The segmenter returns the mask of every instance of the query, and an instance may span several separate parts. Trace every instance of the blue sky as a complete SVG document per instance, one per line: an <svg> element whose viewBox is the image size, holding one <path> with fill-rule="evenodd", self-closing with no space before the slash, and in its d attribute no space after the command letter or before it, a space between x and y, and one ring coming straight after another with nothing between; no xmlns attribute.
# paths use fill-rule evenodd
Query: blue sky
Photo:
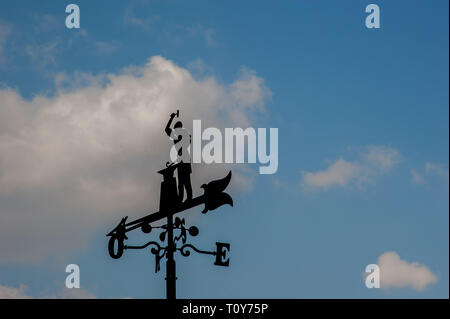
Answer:
<svg viewBox="0 0 450 319"><path fill-rule="evenodd" d="M381 29L368 29L364 26L366 1L291 1L283 3L272 1L132 1L80 1L81 30L65 29L65 4L58 1L19 1L3 3L0 8L0 91L17 93L17 101L38 109L74 92L85 92L106 74L122 75L125 68L143 68L151 57L158 56L189 72L196 79L214 78L218 87L227 87L241 80L258 79L258 87L269 94L239 112L255 127L277 127L279 131L279 168L275 175L257 175L257 165L250 165L251 188L233 193L235 208L225 207L191 221L200 228L200 236L192 240L198 248L213 249L216 241L229 242L231 246L230 268L214 267L211 257L201 255L177 256L179 298L448 298L449 248L448 164L449 160L448 55L448 1L376 1L381 10ZM87 226L83 218L90 213L72 208L69 220L57 217L59 223L73 223L75 235L80 227L87 242L78 246L75 239L62 254L58 249L37 261L0 257L0 285L33 297L58 295L63 288L66 264L75 263L81 267L81 286L86 292L101 298L165 298L164 272L154 274L154 258L148 253L132 251L116 262L107 256L105 234L125 215L140 216L144 211L128 211L96 217L96 226ZM26 210L44 220L57 197L69 206L77 201L68 194L19 186L11 192L5 179L0 185L0 224L18 234L27 232L21 223L10 220L12 212ZM390 289L366 289L363 279L364 268L388 252L394 252L409 265L405 271L390 259L385 264L404 281L394 281ZM15 103L11 103L0 112L9 121L0 121L0 137L23 136L12 122ZM423 289L413 289L417 271L412 262L423 264L434 277ZM136 163L105 158L105 164L125 170ZM17 243L4 234L2 247L13 247ZM57 242L59 232L52 227L47 226ZM5 174L5 166L0 165L0 177ZM42 213L32 211L37 202ZM204 118L199 110L192 118ZM55 180L61 179L55 166ZM157 138L165 143L163 134ZM211 169L207 164L201 170Z"/></svg>

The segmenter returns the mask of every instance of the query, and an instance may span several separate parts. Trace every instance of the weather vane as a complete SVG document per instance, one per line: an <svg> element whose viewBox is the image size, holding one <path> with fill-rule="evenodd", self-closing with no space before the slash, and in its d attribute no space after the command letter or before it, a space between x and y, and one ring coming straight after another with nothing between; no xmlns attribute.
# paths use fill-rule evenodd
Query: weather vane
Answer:
<svg viewBox="0 0 450 319"><path fill-rule="evenodd" d="M155 256L155 272L160 271L160 262L165 256L166 260L166 295L168 300L176 300L176 266L174 255L178 250L185 257L190 256L190 250L203 254L215 255L214 265L221 266L229 266L229 260L226 253L230 251L230 244L217 242L215 251L207 251L201 250L186 242L188 235L195 237L199 234L199 230L196 226L186 227L184 218L173 216L198 206L204 204L203 213L213 210L225 204L233 205L233 200L227 193L223 192L231 180L231 170L224 179L215 180L201 186L204 191L203 195L193 198L190 177L192 172L188 149L191 142L191 137L180 121L176 122L172 130L171 125L174 118L179 118L179 109L176 113L172 113L165 129L166 134L173 140L176 151L176 160L166 163L166 167L158 172L162 175L163 180L161 183L159 211L131 222L127 222L128 217L123 217L121 222L106 236L110 236L108 250L111 257L118 260L123 254L124 250L131 249L144 249L151 246L150 252ZM156 241L150 241L140 246L134 246L126 245L127 233L138 228L147 235L154 229L161 229L159 236L161 244ZM152 227L152 223L166 218L166 224ZM178 174L178 186L174 175L175 169ZM185 189L187 197L183 202Z"/></svg>

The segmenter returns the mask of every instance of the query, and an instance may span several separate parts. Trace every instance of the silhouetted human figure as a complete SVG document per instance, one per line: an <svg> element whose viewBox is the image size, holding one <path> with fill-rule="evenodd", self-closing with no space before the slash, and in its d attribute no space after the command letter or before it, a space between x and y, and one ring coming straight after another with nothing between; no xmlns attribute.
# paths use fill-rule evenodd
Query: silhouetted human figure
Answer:
<svg viewBox="0 0 450 319"><path fill-rule="evenodd" d="M176 114L172 113L168 122L165 129L166 134L174 141L174 144L178 152L178 161L177 165L178 177L178 195L181 203L183 201L184 195L184 189L186 189L187 197L187 201L192 199L193 195L192 192L192 188L190 179L190 175L192 171L188 149L187 149L191 143L191 136L187 130L183 126L181 121L176 122L172 130L170 127L172 122Z"/></svg>

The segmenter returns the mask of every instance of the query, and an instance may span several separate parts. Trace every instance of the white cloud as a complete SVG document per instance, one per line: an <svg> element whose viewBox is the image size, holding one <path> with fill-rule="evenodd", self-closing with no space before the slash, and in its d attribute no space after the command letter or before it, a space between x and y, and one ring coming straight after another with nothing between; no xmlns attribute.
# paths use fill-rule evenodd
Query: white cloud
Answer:
<svg viewBox="0 0 450 319"><path fill-rule="evenodd" d="M0 285L0 299L27 299L32 298L25 294L26 289L27 291L27 286L23 285L22 285L18 288L11 287Z"/></svg>
<svg viewBox="0 0 450 319"><path fill-rule="evenodd" d="M303 183L306 185L321 188L327 188L331 186L347 186L350 181L360 179L362 167L358 163L354 163L339 159L328 167L326 170L313 173L309 172L305 172L303 178Z"/></svg>
<svg viewBox="0 0 450 319"><path fill-rule="evenodd" d="M96 51L97 54L104 55L108 55L113 53L117 51L121 47L121 43L117 41L108 42L102 41L95 41L94 44Z"/></svg>
<svg viewBox="0 0 450 319"><path fill-rule="evenodd" d="M155 15L148 17L139 17L135 14L133 5L129 5L125 10L124 16L124 20L123 20L126 25L130 25L141 29L147 31L152 31L154 28L155 23L159 21L159 16Z"/></svg>
<svg viewBox="0 0 450 319"><path fill-rule="evenodd" d="M423 291L427 286L436 282L437 278L429 269L429 268L416 262L408 262L402 259L395 251L383 253L378 260L378 265L380 268L380 288L384 289L393 288L403 288L408 287L418 291Z"/></svg>
<svg viewBox="0 0 450 319"><path fill-rule="evenodd" d="M243 68L241 71L241 78L235 81L231 86L231 92L230 92L236 103L240 107L262 107L266 101L272 97L272 92L266 87L263 79L255 75L254 71Z"/></svg>
<svg viewBox="0 0 450 319"><path fill-rule="evenodd" d="M191 73L200 77L204 77L204 76L213 74L213 70L211 66L207 65L202 59L196 59L196 60L189 62L187 67L188 69Z"/></svg>
<svg viewBox="0 0 450 319"><path fill-rule="evenodd" d="M313 189L327 189L331 187L344 187L352 185L360 188L375 181L376 176L387 172L402 159L397 149L381 145L368 145L360 155L358 160L354 161L347 161L341 158L332 163L329 167L322 171L314 172L303 171L302 174L303 175L302 184L304 188Z"/></svg>
<svg viewBox="0 0 450 319"><path fill-rule="evenodd" d="M59 42L57 41L41 44L30 44L25 47L25 52L35 64L39 67L44 68L50 65L56 65L56 56L59 52Z"/></svg>
<svg viewBox="0 0 450 319"><path fill-rule="evenodd" d="M193 37L198 37L203 38L207 47L212 47L217 46L217 43L215 39L216 31L214 28L208 27L203 26L203 25L198 24L194 26L192 26L187 28L188 36Z"/></svg>
<svg viewBox="0 0 450 319"><path fill-rule="evenodd" d="M449 179L449 168L439 163L437 163L427 162L425 165L425 171L427 175L434 175L439 177L448 181Z"/></svg>
<svg viewBox="0 0 450 319"><path fill-rule="evenodd" d="M417 184L417 185L425 183L423 175L419 172L413 169L410 170L411 178L412 179L410 179L413 184Z"/></svg>
<svg viewBox="0 0 450 319"><path fill-rule="evenodd" d="M363 157L369 165L373 165L378 169L383 172L389 171L393 166L399 162L401 158L399 152L393 148L381 145L376 146L372 145L367 147L367 151L362 154Z"/></svg>
<svg viewBox="0 0 450 319"><path fill-rule="evenodd" d="M418 185L423 185L427 183L432 177L437 177L448 182L449 180L449 171L448 166L438 163L426 162L423 169L418 171L413 169L410 171L411 175L411 180L410 178L411 183Z"/></svg>
<svg viewBox="0 0 450 319"><path fill-rule="evenodd" d="M245 78L227 86L221 85L213 78L197 80L186 70L159 56L150 59L148 64L140 68L131 68L120 74L109 74L107 85L102 81L88 81L87 87L61 90L53 97L37 96L30 101L23 98L15 91L10 89L0 90L0 176L0 263L38 261L50 256L57 258L72 253L74 249L81 249L94 232L107 232L116 224L121 216L128 215L132 218L157 210L159 200L160 176L156 173L169 158L170 143L163 130L171 112L180 109L180 118L192 133L192 120L201 118L204 126L227 127L244 126L249 122L241 102L242 96L233 93L239 86L247 86ZM193 183L195 196L201 194L200 185L211 178L224 177L228 167L224 165L212 165L205 167L198 165L193 167ZM237 188L250 189L247 173L234 169L234 175L230 191ZM258 88L253 82L252 87L264 97L253 96L252 101L261 104L268 95L265 87ZM262 84L254 74L248 80Z"/></svg>
<svg viewBox="0 0 450 319"><path fill-rule="evenodd" d="M47 32L54 32L61 25L61 21L60 17L56 15L35 13L34 15L33 13L34 23L33 21L34 28L34 32L38 33Z"/></svg>
<svg viewBox="0 0 450 319"><path fill-rule="evenodd" d="M43 298L48 299L96 299L96 296L90 292L81 288L74 288L70 289L68 288L64 288L56 294L46 295L44 294Z"/></svg>
<svg viewBox="0 0 450 319"><path fill-rule="evenodd" d="M41 293L42 296L36 297L36 298L55 299L94 299L97 297L88 291L78 288L72 289L64 288L55 294L51 294ZM0 299L30 299L35 297L30 296L26 294L26 290L29 288L25 285L20 285L19 288L12 287L0 285Z"/></svg>

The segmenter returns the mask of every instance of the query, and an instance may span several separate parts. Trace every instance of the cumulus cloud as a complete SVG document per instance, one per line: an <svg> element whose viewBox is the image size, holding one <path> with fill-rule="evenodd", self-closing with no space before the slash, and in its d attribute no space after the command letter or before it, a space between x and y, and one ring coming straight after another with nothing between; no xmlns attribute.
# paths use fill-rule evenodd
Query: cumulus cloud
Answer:
<svg viewBox="0 0 450 319"><path fill-rule="evenodd" d="M327 189L331 187L344 187L353 185L359 188L363 187L367 184L373 183L377 175L386 173L401 160L401 156L397 150L391 147L380 145L369 145L359 155L359 159L354 161L348 161L341 158L332 163L329 167L324 170L316 172L312 172L302 171L303 178L302 183L303 187L310 189Z"/></svg>
<svg viewBox="0 0 450 319"><path fill-rule="evenodd" d="M52 41L52 42L41 44L33 44L27 45L25 49L25 53L29 56L32 62L38 65L38 67L44 68L50 65L56 65L56 56L60 50L59 41Z"/></svg>
<svg viewBox="0 0 450 319"><path fill-rule="evenodd" d="M137 27L146 31L151 31L154 29L155 23L159 21L159 16L155 15L154 15L150 17L139 17L135 14L135 10L134 5L129 5L125 10L124 15L124 19L123 17L124 24L132 26Z"/></svg>
<svg viewBox="0 0 450 319"><path fill-rule="evenodd" d="M366 152L361 154L367 164L373 166L377 169L382 172L387 172L396 164L400 161L400 154L396 149L382 145L376 146L370 145L372 146L368 146Z"/></svg>
<svg viewBox="0 0 450 319"><path fill-rule="evenodd" d="M75 289L64 288L55 294L50 294L42 293L41 296L35 298L56 299L94 299L97 297L88 291L79 288ZM0 299L29 299L34 298L25 293L28 288L26 285L20 285L19 288L12 287L0 285Z"/></svg>
<svg viewBox="0 0 450 319"><path fill-rule="evenodd" d="M439 177L448 181L449 179L449 171L448 166L446 167L443 165L439 163L437 163L427 162L425 165L425 171L427 175L434 175Z"/></svg>
<svg viewBox="0 0 450 319"><path fill-rule="evenodd" d="M70 289L68 288L64 288L56 294L46 295L48 294L43 294L42 298L49 299L96 299L96 296L92 293L86 290L79 288L74 288Z"/></svg>
<svg viewBox="0 0 450 319"><path fill-rule="evenodd" d="M194 26L192 26L187 28L188 36L191 37L199 37L203 39L204 40L207 47L213 47L217 45L217 43L215 39L216 31L214 28L208 27L203 26L203 25L198 24Z"/></svg>
<svg viewBox="0 0 450 319"><path fill-rule="evenodd" d="M34 28L34 32L38 33L47 32L51 32L58 28L59 25L60 27L61 20L59 16L58 15L44 14L35 13L33 14L34 22L33 21Z"/></svg>
<svg viewBox="0 0 450 319"><path fill-rule="evenodd" d="M264 80L256 75L254 71L243 68L241 71L241 78L235 81L231 86L231 94L238 106L243 107L263 107L266 100L271 98L272 93L264 84Z"/></svg>
<svg viewBox="0 0 450 319"><path fill-rule="evenodd" d="M448 167L440 163L426 162L423 169L419 170L414 169L410 170L411 177L410 181L414 184L419 185L427 184L428 180L433 177L437 177L442 180L449 181L449 171Z"/></svg>
<svg viewBox="0 0 450 319"><path fill-rule="evenodd" d="M416 184L421 184L425 183L423 175L419 172L413 169L410 170L411 178L411 183Z"/></svg>
<svg viewBox="0 0 450 319"><path fill-rule="evenodd" d="M27 289L27 286L23 285L19 286L19 288L10 287L6 286L0 285L0 299L27 299L32 298L24 293Z"/></svg>
<svg viewBox="0 0 450 319"><path fill-rule="evenodd" d="M94 46L96 50L97 53L101 55L108 55L113 53L120 49L121 45L121 43L117 41L108 42L102 41L96 41L94 44Z"/></svg>
<svg viewBox="0 0 450 319"><path fill-rule="evenodd" d="M222 128L248 125L247 111L251 106L249 101L242 103L243 95L235 93L245 91L254 97L250 100L260 105L268 95L263 80L253 74L228 85L221 85L213 77L197 80L186 70L161 57L155 56L143 67L130 68L123 72L99 77L108 81L90 81L86 86L69 89L65 87L52 97L38 96L28 101L11 89L0 90L0 185L0 263L38 261L49 256L63 256L83 247L89 237L100 229L105 232L115 225L120 216L138 217L158 209L160 176L156 173L169 159L170 142L164 134L164 128L171 112L180 109L180 116L186 127L192 132L192 119L202 119L202 125ZM194 194L201 194L200 185L209 179L223 177L229 167L217 164L206 167L193 166L193 178ZM251 178L234 166L231 189L250 189Z"/></svg>
<svg viewBox="0 0 450 319"><path fill-rule="evenodd" d="M202 59L196 59L190 62L189 62L187 67L190 72L195 76L196 75L200 77L213 74L213 68L205 63Z"/></svg>
<svg viewBox="0 0 450 319"><path fill-rule="evenodd" d="M339 159L328 167L326 170L317 172L316 173L306 172L304 173L303 182L306 185L321 188L327 188L331 186L346 186L350 181L355 180L359 180L362 176L362 168L359 163L354 163Z"/></svg>
<svg viewBox="0 0 450 319"><path fill-rule="evenodd" d="M380 268L380 288L384 289L393 288L410 288L417 291L423 291L428 286L436 282L437 278L430 270L429 268L416 262L408 262L402 259L395 251L383 253L378 260L378 265Z"/></svg>

